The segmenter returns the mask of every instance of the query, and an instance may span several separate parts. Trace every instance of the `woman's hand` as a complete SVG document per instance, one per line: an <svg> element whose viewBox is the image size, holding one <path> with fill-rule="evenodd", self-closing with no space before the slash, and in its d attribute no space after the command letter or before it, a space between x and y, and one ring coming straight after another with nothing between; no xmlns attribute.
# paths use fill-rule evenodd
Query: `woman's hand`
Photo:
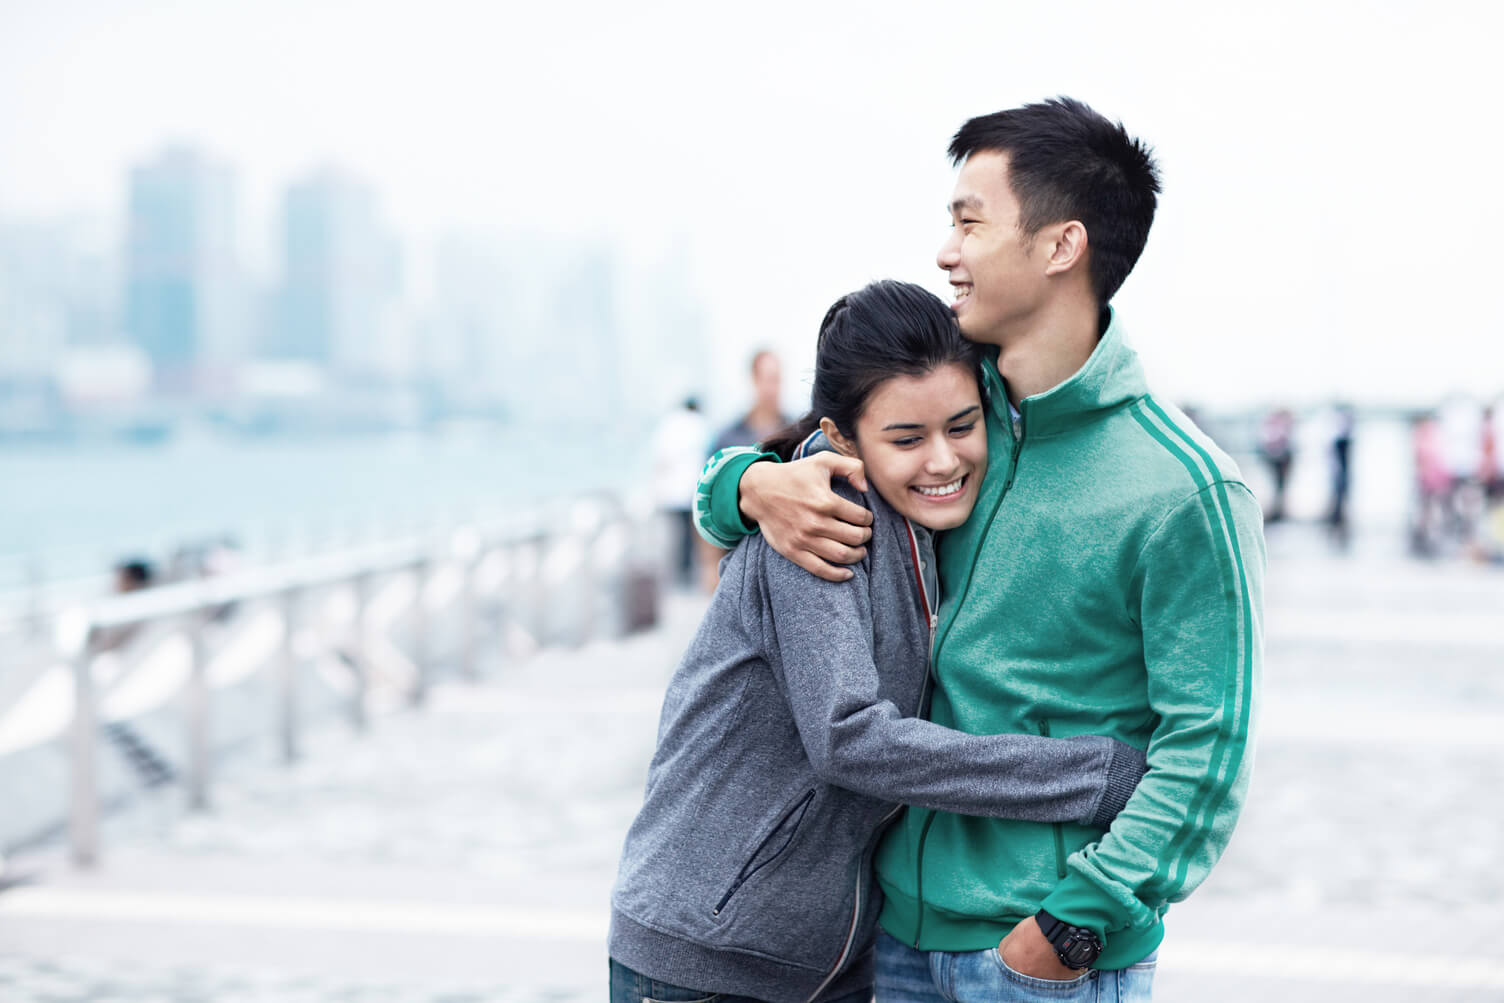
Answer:
<svg viewBox="0 0 1504 1003"><path fill-rule="evenodd" d="M839 582L850 579L852 572L840 565L856 563L866 556L865 544L871 537L872 513L865 508L838 496L831 487L832 477L845 477L858 491L868 490L861 461L835 452L823 452L789 463L754 462L742 475L737 493L740 510L747 519L757 523L768 544L791 562L822 579Z"/></svg>

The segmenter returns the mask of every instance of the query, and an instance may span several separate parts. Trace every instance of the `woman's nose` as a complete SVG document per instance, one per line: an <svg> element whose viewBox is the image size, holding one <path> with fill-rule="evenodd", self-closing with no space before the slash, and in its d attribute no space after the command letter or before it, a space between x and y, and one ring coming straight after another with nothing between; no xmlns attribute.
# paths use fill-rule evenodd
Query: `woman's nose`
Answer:
<svg viewBox="0 0 1504 1003"><path fill-rule="evenodd" d="M943 439L931 446L926 463L926 468L929 473L942 475L948 474L954 471L956 467L956 452L948 440Z"/></svg>

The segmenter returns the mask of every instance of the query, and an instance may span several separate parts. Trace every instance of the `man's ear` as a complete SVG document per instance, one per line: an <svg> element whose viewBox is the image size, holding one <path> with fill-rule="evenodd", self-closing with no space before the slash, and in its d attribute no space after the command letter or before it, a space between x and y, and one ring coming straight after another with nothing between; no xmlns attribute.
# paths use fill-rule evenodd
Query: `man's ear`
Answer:
<svg viewBox="0 0 1504 1003"><path fill-rule="evenodd" d="M822 417L818 426L838 452L849 457L857 457L857 452L854 443L843 436L829 417Z"/></svg>
<svg viewBox="0 0 1504 1003"><path fill-rule="evenodd" d="M1047 246L1049 252L1045 272L1047 276L1062 274L1078 266L1084 268L1088 250L1088 235L1084 224L1076 219L1048 228L1054 232Z"/></svg>

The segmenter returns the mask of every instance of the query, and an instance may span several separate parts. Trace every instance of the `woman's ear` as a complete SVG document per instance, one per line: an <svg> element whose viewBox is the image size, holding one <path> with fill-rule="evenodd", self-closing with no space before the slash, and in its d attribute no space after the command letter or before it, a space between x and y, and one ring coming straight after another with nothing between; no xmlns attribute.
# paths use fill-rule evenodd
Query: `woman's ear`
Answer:
<svg viewBox="0 0 1504 1003"><path fill-rule="evenodd" d="M848 457L857 457L858 455L854 442L843 436L829 417L822 417L818 426L837 451Z"/></svg>

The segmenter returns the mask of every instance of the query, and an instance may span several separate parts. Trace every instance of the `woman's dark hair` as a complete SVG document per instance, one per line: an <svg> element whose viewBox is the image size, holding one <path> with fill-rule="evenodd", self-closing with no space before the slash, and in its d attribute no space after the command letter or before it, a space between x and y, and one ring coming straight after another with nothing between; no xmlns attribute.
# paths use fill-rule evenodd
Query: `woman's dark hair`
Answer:
<svg viewBox="0 0 1504 1003"><path fill-rule="evenodd" d="M897 375L922 376L946 364L960 364L979 376L980 350L961 336L952 312L937 296L915 284L883 279L838 299L828 310L819 331L810 413L763 442L762 448L788 461L802 442L819 427L821 417L830 417L843 436L854 440L856 423L872 394L882 382Z"/></svg>

